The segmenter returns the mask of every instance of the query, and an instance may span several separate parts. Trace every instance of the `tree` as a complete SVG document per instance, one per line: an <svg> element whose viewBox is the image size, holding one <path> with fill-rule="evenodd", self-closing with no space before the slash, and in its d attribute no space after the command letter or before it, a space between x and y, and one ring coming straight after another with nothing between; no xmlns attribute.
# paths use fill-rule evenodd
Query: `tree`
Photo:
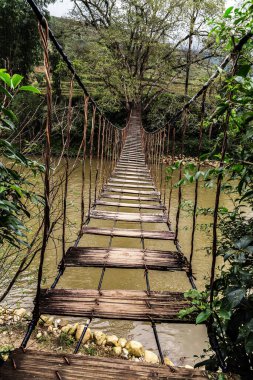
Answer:
<svg viewBox="0 0 253 380"><path fill-rule="evenodd" d="M219 2L215 0L203 4L199 1L194 2L177 0L138 0L117 1L83 0L73 0L75 4L74 15L79 17L94 33L90 51L90 60L93 72L100 73L100 78L113 94L118 94L120 98L124 99L128 109L132 103L142 103L143 108L148 108L152 102L161 94L170 92L170 85L185 67L190 67L193 34L198 34L201 38L203 34L198 30L202 30L211 9L216 13L220 9ZM181 62L182 54L180 50L187 39L190 47L187 62ZM188 22L190 29L182 38L181 29ZM176 70L180 60L180 70ZM191 6L192 11L188 13Z"/></svg>
<svg viewBox="0 0 253 380"><path fill-rule="evenodd" d="M0 66L4 67L11 72L18 72L26 77L34 65L36 65L41 57L41 53L40 42L38 32L37 21L28 3L23 0L0 0ZM54 2L56 0L40 0L37 4L44 8L50 3Z"/></svg>

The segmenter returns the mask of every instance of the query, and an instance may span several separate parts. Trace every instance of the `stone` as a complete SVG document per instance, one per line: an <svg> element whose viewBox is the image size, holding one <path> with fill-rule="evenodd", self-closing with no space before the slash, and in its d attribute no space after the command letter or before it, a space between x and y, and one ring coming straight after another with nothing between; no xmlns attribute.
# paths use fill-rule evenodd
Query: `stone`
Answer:
<svg viewBox="0 0 253 380"><path fill-rule="evenodd" d="M20 318L21 320L26 314L26 309L22 308L18 309L17 309L14 311L14 315Z"/></svg>
<svg viewBox="0 0 253 380"><path fill-rule="evenodd" d="M93 334L95 343L99 346L102 346L103 342L106 341L106 336L103 332L99 331L94 331L94 333Z"/></svg>
<svg viewBox="0 0 253 380"><path fill-rule="evenodd" d="M85 325L78 325L75 336L75 338L78 342L79 340L80 339L82 334L85 327ZM87 329L83 338L82 343L83 344L84 344L90 340L91 338L91 332L90 328L87 328Z"/></svg>
<svg viewBox="0 0 253 380"><path fill-rule="evenodd" d="M47 333L52 333L53 331L53 326L48 326L47 330L49 332Z"/></svg>
<svg viewBox="0 0 253 380"><path fill-rule="evenodd" d="M78 327L78 323L77 323L73 325L70 325L71 327L68 332L68 334L74 336Z"/></svg>
<svg viewBox="0 0 253 380"><path fill-rule="evenodd" d="M112 336L107 336L106 341L106 345L110 346L115 347L118 345L118 337L115 335L110 335Z"/></svg>
<svg viewBox="0 0 253 380"><path fill-rule="evenodd" d="M132 341L127 342L126 347L126 348L129 352L129 354L138 358L144 355L144 350L143 346L140 342L132 340Z"/></svg>
<svg viewBox="0 0 253 380"><path fill-rule="evenodd" d="M0 326L4 325L5 323L3 319L0 319Z"/></svg>
<svg viewBox="0 0 253 380"><path fill-rule="evenodd" d="M167 357L165 357L164 360L165 365L172 367L174 367L175 366L173 362Z"/></svg>
<svg viewBox="0 0 253 380"><path fill-rule="evenodd" d="M124 338L120 338L118 341L118 345L123 348L126 346L127 342L128 341Z"/></svg>
<svg viewBox="0 0 253 380"><path fill-rule="evenodd" d="M54 327L58 328L60 324L61 320L62 319L55 319L54 322Z"/></svg>
<svg viewBox="0 0 253 380"><path fill-rule="evenodd" d="M126 358L128 358L129 354L128 350L125 348L123 348L122 351L123 356Z"/></svg>
<svg viewBox="0 0 253 380"><path fill-rule="evenodd" d="M118 346L119 347L113 347L113 351L116 356L120 356L122 353L122 348Z"/></svg>
<svg viewBox="0 0 253 380"><path fill-rule="evenodd" d="M61 328L68 325L69 324L68 320L64 319L60 319L59 327Z"/></svg>
<svg viewBox="0 0 253 380"><path fill-rule="evenodd" d="M189 365L185 365L184 368L188 369L192 369L193 370L195 368Z"/></svg>
<svg viewBox="0 0 253 380"><path fill-rule="evenodd" d="M61 330L62 332L68 334L69 330L73 327L69 324L67 324L67 325L62 327Z"/></svg>
<svg viewBox="0 0 253 380"><path fill-rule="evenodd" d="M153 352L149 350L145 350L144 353L144 358L145 362L153 364L157 364L159 363L159 359L157 355Z"/></svg>
<svg viewBox="0 0 253 380"><path fill-rule="evenodd" d="M54 323L54 317L48 317L45 323L47 326L55 324Z"/></svg>
<svg viewBox="0 0 253 380"><path fill-rule="evenodd" d="M40 339L42 337L42 333L40 332L38 332L36 336L37 339Z"/></svg>
<svg viewBox="0 0 253 380"><path fill-rule="evenodd" d="M41 315L40 317L40 321L43 325L44 324L48 321L49 317L45 315Z"/></svg>

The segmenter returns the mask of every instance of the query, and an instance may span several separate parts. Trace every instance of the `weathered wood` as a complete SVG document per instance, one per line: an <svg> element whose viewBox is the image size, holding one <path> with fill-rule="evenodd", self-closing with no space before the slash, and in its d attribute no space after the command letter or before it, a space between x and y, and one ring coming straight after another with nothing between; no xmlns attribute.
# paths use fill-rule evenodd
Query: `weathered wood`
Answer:
<svg viewBox="0 0 253 380"><path fill-rule="evenodd" d="M117 199L126 200L135 201L158 202L161 200L157 197L145 197L121 195L109 194L105 192L104 191L101 195L102 198Z"/></svg>
<svg viewBox="0 0 253 380"><path fill-rule="evenodd" d="M149 185L153 187L154 187L154 185L151 180L149 181L145 181L138 179L133 179L123 178L111 177L108 183L108 185L113 182L117 183L118 184L122 184L123 181L125 185L126 184L132 184L145 185Z"/></svg>
<svg viewBox="0 0 253 380"><path fill-rule="evenodd" d="M142 269L172 271L185 271L188 267L187 263L178 252L154 250L146 250L122 248L112 248L108 249L102 248L72 247L68 250L64 261L65 267L78 267L121 268Z"/></svg>
<svg viewBox="0 0 253 380"><path fill-rule="evenodd" d="M178 313L182 309L189 307L189 302L186 301L183 293L175 292L156 292L152 291L148 294L146 291L120 290L102 290L100 291L88 289L84 290L74 289L50 289L46 290L42 290L40 300L40 314L58 315L74 317L90 317L92 314L94 318L109 319L116 319L145 321L149 321L152 319L157 322L191 323L195 323L196 316L192 315L183 320L178 317Z"/></svg>
<svg viewBox="0 0 253 380"><path fill-rule="evenodd" d="M109 211L93 210L90 213L90 217L94 219L113 220L131 222L155 223L166 223L167 221L167 217L163 214L160 215L156 214L134 213L126 213Z"/></svg>
<svg viewBox="0 0 253 380"><path fill-rule="evenodd" d="M116 188L109 186L105 186L104 189L105 190L108 192L118 192L123 194L127 193L132 194L146 195L155 196L159 196L160 194L160 193L156 191L132 190L123 187L121 188Z"/></svg>
<svg viewBox="0 0 253 380"><path fill-rule="evenodd" d="M108 181L107 186L114 187L120 186L122 188L128 188L132 189L133 188L141 189L150 189L155 190L155 188L153 184L147 185L141 184L137 182L136 184L120 183L116 183Z"/></svg>
<svg viewBox="0 0 253 380"><path fill-rule="evenodd" d="M103 201L101 200L97 200L95 204L101 206L116 207L133 208L137 209L141 209L160 210L165 210L165 207L160 205L152 205L140 203L133 204L133 203L114 202Z"/></svg>
<svg viewBox="0 0 253 380"><path fill-rule="evenodd" d="M173 367L173 372L169 367L131 361L115 358L95 357L83 355L60 354L52 352L46 352L27 349L24 353L21 349L16 349L11 355L10 359L0 368L0 380L99 380L144 380L148 379L157 380L185 380L189 379L198 380L204 380L209 378L207 373L202 371L183 368Z"/></svg>
<svg viewBox="0 0 253 380"><path fill-rule="evenodd" d="M158 240L174 240L175 236L174 232L168 231L144 231L132 229L122 229L116 228L112 229L108 228L100 228L84 226L82 232L85 234L99 235L108 236L122 237L137 238L155 239Z"/></svg>

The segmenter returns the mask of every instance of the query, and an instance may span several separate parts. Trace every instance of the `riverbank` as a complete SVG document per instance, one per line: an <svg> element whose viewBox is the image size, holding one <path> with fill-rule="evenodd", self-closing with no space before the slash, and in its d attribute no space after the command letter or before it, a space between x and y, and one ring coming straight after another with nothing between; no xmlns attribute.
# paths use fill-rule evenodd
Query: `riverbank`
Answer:
<svg viewBox="0 0 253 380"><path fill-rule="evenodd" d="M160 362L158 356L153 352L144 348L141 342L131 340L130 342L126 338L113 335L107 335L101 331L95 330L88 328L83 339L80 349L80 353L93 356L116 357L128 360L158 364ZM67 353L72 353L80 337L85 326L79 323L70 323L65 319L42 315L38 324L29 342L29 347L37 350ZM20 346L30 319L32 315L25 308L15 309L5 309L0 307L0 355L6 361L10 352L14 349ZM167 356L165 360L166 365L175 366ZM185 368L193 368L186 364Z"/></svg>

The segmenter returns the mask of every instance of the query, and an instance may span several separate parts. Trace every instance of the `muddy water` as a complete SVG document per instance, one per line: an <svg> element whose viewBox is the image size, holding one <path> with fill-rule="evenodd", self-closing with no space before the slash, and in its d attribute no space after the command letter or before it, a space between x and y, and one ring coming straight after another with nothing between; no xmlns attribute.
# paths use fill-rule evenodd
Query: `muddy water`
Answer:
<svg viewBox="0 0 253 380"><path fill-rule="evenodd" d="M206 346L207 337L205 327L181 324L158 324L158 330L162 349L177 365L194 363L193 355L200 355ZM100 320L96 319L91 323L91 328L137 340L143 343L146 349L151 349L157 352L157 348L152 329L149 323L125 321ZM198 228L196 235L195 251L193 265L197 287L201 289L205 283L205 279L209 274L210 258L207 254L207 248L210 244L210 234L205 230L204 225L210 223L210 218L206 216L198 216L198 223L202 224L202 228ZM146 285L143 270L125 270L107 269L103 282L102 289L119 289L146 290ZM80 222L81 165L79 165L73 174L69 185L68 208L68 217L71 225L68 229L68 246L72 245L76 238ZM68 268L59 282L58 288L68 288L97 289L102 269L84 268ZM182 272L166 272L150 271L150 284L152 290L184 291L189 289L190 285L186 275ZM44 269L44 287L50 286L57 272L57 265L61 256L61 230L54 235L54 242L49 242ZM24 276L11 294L11 301L14 302L21 299L21 286L23 290L21 303L31 307L34 294L35 284L31 280L27 286L29 278ZM182 210L179 240L185 256L189 257L191 236L191 217ZM106 247L109 243L109 238L97 236L87 235L81 239L79 246ZM203 207L213 207L215 194L213 189L206 189L201 186L199 196L199 204ZM120 238L113 238L112 247L141 248L141 243L139 239ZM168 250L175 250L173 242L154 241L145 239L145 248ZM177 208L177 189L172 192L172 203L171 216L172 226L175 226L175 220ZM183 201L194 200L194 185L185 187L183 193ZM112 227L113 221L92 220L89 226ZM140 223L117 222L115 228L140 228ZM149 230L163 230L165 225L149 223L151 224L143 224L143 228ZM230 201L224 197L221 204L228 206ZM97 209L115 211L113 207L101 207ZM96 161L92 171L93 183L95 178ZM130 208L121 208L120 211L135 212ZM88 196L88 184L86 190L86 211ZM176 180L177 172L174 179Z"/></svg>

